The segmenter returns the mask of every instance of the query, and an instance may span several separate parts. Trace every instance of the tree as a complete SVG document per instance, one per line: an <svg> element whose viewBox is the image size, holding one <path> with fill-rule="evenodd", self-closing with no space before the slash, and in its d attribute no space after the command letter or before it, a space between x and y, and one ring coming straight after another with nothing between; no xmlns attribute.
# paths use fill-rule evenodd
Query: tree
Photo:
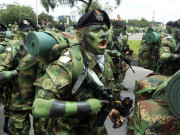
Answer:
<svg viewBox="0 0 180 135"><path fill-rule="evenodd" d="M27 18L33 20L35 23L36 21L36 15L32 8L28 6L12 5L7 5L7 8L5 9L1 9L0 12L1 12L0 17L0 22L1 22L6 25L11 24L13 24L15 22L20 23L23 19Z"/></svg>
<svg viewBox="0 0 180 135"><path fill-rule="evenodd" d="M94 0L41 0L41 2L43 6L46 10L48 13L50 8L53 9L58 6L60 5L64 5L68 6L73 7L78 3L76 2L81 2L85 4L86 6L85 5L86 9L85 7L85 13L88 12L93 1ZM121 2L121 0L115 0L116 4L117 5L119 6Z"/></svg>
<svg viewBox="0 0 180 135"><path fill-rule="evenodd" d="M44 21L46 21L48 18L50 21L54 21L54 19L52 15L49 15L43 12L39 14L38 18L38 22L41 23Z"/></svg>
<svg viewBox="0 0 180 135"><path fill-rule="evenodd" d="M144 18L141 18L141 20L134 19L130 20L129 19L127 25L130 26L143 27L149 27L151 23L152 22L150 22Z"/></svg>
<svg viewBox="0 0 180 135"><path fill-rule="evenodd" d="M64 25L67 23L67 17L63 18L62 21L61 19L59 23L63 24L64 26L69 27L74 26L72 25L77 23L73 21L72 21L70 17L69 20L69 26Z"/></svg>
<svg viewBox="0 0 180 135"><path fill-rule="evenodd" d="M89 12L90 11L94 9L102 9L102 7L98 1L99 0L94 0L96 1L92 2L89 8ZM77 7L78 10L79 8L78 13L80 15L84 14L84 12L86 9L86 5L84 2L82 5Z"/></svg>

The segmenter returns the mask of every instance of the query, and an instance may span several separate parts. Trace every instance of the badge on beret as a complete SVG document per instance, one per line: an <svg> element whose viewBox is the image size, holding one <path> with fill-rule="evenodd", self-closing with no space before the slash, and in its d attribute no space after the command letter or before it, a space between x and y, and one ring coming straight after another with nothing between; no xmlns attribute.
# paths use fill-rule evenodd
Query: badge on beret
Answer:
<svg viewBox="0 0 180 135"><path fill-rule="evenodd" d="M97 20L99 21L103 21L104 19L103 15L99 10L95 10L94 14Z"/></svg>
<svg viewBox="0 0 180 135"><path fill-rule="evenodd" d="M42 83L41 86L42 84L43 89L47 90L51 90L49 89L53 88L54 84L50 78L45 78Z"/></svg>

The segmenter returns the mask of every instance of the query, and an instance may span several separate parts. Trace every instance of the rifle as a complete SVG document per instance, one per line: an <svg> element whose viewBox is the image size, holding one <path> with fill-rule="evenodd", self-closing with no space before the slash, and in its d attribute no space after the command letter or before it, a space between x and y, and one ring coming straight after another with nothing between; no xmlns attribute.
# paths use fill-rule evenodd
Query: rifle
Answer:
<svg viewBox="0 0 180 135"><path fill-rule="evenodd" d="M133 72L134 74L135 72L131 65L131 60L130 60L123 55L122 53L115 50L110 50L106 49L106 52L111 56L117 57L117 58L121 60L118 61L119 65L121 65L121 61L123 61L127 64L128 64L131 69ZM133 52L133 51L132 50L132 52Z"/></svg>
<svg viewBox="0 0 180 135"><path fill-rule="evenodd" d="M121 115L121 116L125 117L129 115L130 112L132 107L133 101L130 97L121 97L123 96L116 97L112 92L111 93L112 89L108 88L105 87L98 78L92 75L96 73L90 73L88 70L88 75L86 79L85 80L87 85L92 88L92 89L101 101L101 102L103 105L102 109L101 110L98 114L97 121L96 119L95 126L99 127L103 126L104 123L109 113L113 108L117 110ZM113 128L115 128L117 127L115 123L113 126Z"/></svg>

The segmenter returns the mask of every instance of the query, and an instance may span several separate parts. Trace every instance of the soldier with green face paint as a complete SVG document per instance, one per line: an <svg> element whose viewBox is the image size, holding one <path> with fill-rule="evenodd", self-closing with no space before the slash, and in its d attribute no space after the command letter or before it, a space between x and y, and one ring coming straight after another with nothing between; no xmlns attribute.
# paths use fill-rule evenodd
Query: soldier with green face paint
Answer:
<svg viewBox="0 0 180 135"><path fill-rule="evenodd" d="M108 49L112 50L116 50L122 54L129 62L129 63L131 62L133 50L129 48L129 45L127 44L128 40L128 34L126 32L126 26L124 22L119 20L117 20L112 23L112 25L113 25L111 34L110 35L108 46ZM125 74L128 68L128 66L123 60L120 65L122 66L116 68L120 70L118 71L114 71L117 72L121 73L121 77L122 76L118 83L121 84L122 84L122 80L125 78ZM124 90L128 90L129 89L124 86L123 87ZM118 60L113 60L116 61Z"/></svg>
<svg viewBox="0 0 180 135"><path fill-rule="evenodd" d="M47 134L53 134L76 135L83 134L96 135L100 135L107 134L105 127L97 127L94 125L98 115L98 113L104 105L98 98L101 98L94 93L93 89L88 85L88 81L81 80L83 76L83 74L88 72L88 74L92 73L97 78L107 87L111 87L114 93L119 92L114 87L114 78L112 70L113 66L112 61L110 57L105 51L107 44L108 36L107 32L110 26L110 21L107 13L102 10L96 9L83 15L79 20L75 27L77 31L76 35L79 40L79 45L73 46L64 50L62 54L58 60L53 62L47 67L46 72L43 76L36 80L34 84L37 90L35 100L33 104L33 110L32 110L34 118L47 118L50 120L46 124L46 128ZM110 117L114 123L116 123L118 128L123 121L123 117L114 109L110 112ZM82 81L82 85L80 82Z"/></svg>
<svg viewBox="0 0 180 135"><path fill-rule="evenodd" d="M159 53L158 68L158 73L169 76L175 73L180 67L178 63L180 62L180 21L176 21L173 26L172 33L172 35L170 36L165 37L162 41L159 49Z"/></svg>

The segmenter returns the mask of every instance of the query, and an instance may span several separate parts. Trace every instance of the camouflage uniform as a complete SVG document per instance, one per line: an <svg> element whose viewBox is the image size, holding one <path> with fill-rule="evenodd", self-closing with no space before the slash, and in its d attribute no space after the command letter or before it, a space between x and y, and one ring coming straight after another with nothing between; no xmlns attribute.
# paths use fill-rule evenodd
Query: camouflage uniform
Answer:
<svg viewBox="0 0 180 135"><path fill-rule="evenodd" d="M123 22L122 26L119 24L115 22L119 22L120 21L115 21L112 29L109 33L110 33L109 42L108 47L107 48L111 50L115 50L119 51L122 55L123 56L130 62L132 58L132 52L134 52L130 49L128 43L127 45L128 39L128 34L126 33L126 29L124 24ZM117 57L112 57L113 61L115 65L118 65L114 72L116 75L116 73L121 74L121 77L117 79L114 80L118 83L116 84L122 85L119 87L123 87L123 84L122 83L125 77L126 73L126 72L128 69L129 68L127 64L123 61L120 62L120 67L119 65L119 61L117 64ZM116 26L117 24L117 28ZM118 80L119 79L121 80Z"/></svg>
<svg viewBox="0 0 180 135"><path fill-rule="evenodd" d="M173 113L168 105L166 97L165 90L169 81L177 74L180 72L177 72L176 74L170 77L169 77L162 75L158 75L150 74L149 76L142 80L136 82L135 95L135 107L134 111L129 117L128 126L128 130L127 134L129 135L142 134L155 134L159 135L164 134L176 134L178 135L180 132L180 121Z"/></svg>
<svg viewBox="0 0 180 135"><path fill-rule="evenodd" d="M86 100L90 98L96 97L91 89L91 88L85 86L84 84L82 88L81 87L78 93L74 95L71 95L71 88L73 87L74 83L72 83L72 80L76 80L78 79L74 76L76 73L71 72L74 71L73 66L74 64L70 55L65 55L67 52L66 50L64 55L65 56L62 56L56 61L49 65L44 76L40 78L34 83L38 90L36 94L36 98L51 99L57 99L65 101L81 101ZM49 121L46 127L48 133L46 134L63 134L61 133L68 134L106 134L105 129L103 128L94 128L93 125L97 117L97 115L85 115L79 116L75 115L75 116L68 117L64 117L53 119L49 119ZM114 86L114 79L111 67L113 66L112 63L111 59L106 53L105 56L105 61L104 71L101 71L98 65L91 57L87 52L85 52L88 58L88 62L89 68L94 70L100 78L104 85L113 88ZM63 57L68 57L72 60L66 63L60 62ZM117 92L119 91L114 89L114 93L119 93Z"/></svg>
<svg viewBox="0 0 180 135"><path fill-rule="evenodd" d="M173 74L180 68L177 63L179 63L178 56L174 57L170 56L173 55L178 55L180 52L179 53L178 41L172 36L167 36L169 37L165 37L162 41L159 49L159 53L158 68L159 68L158 71L159 74L167 75L169 76Z"/></svg>
<svg viewBox="0 0 180 135"><path fill-rule="evenodd" d="M32 72L37 71L35 70L31 70L27 72L23 73L26 68L27 67L23 67L24 65L24 61L20 62L21 60L25 55L24 51L22 49L22 43L19 45L13 45L8 47L6 52L2 54L3 58L1 65L3 71L7 71L18 68L16 67L18 67L20 63L20 68L17 69L18 71L19 69L19 74L18 76L13 78L5 84L7 84L5 94L7 91L8 95L6 100L8 107L9 111L9 115L11 126L11 133L14 135L22 134L26 134L29 132L30 128L30 120L29 115L31 112L31 108L33 100L32 99L31 94L33 94L31 90L31 88L32 82L29 86L28 84L29 87L23 85L26 84L23 82L27 81L31 81L32 78L31 73ZM29 65L27 66L32 66L31 64L34 62L28 62ZM28 56L24 58L27 59L27 57L31 57L29 56Z"/></svg>
<svg viewBox="0 0 180 135"><path fill-rule="evenodd" d="M35 118L47 118L46 128L46 134L88 134L95 135L102 134L107 134L107 133L104 127L96 127L94 124L97 118L97 114L101 109L101 102L96 98L101 98L99 94L95 91L89 83L90 80L86 80L88 77L83 81L77 92L73 94L76 89L72 87L77 85L76 81L82 78L83 73L87 73L86 70L91 70L97 75L96 79L99 78L106 87L112 88L110 91L114 94L119 93L119 90L116 90L114 85L113 66L112 60L109 55L105 52L108 36L107 31L110 26L110 21L108 15L104 11L100 10L93 10L88 13L84 14L79 20L77 25L75 26L78 30L79 35L77 35L80 40L80 45L72 46L63 51L62 55L55 61L48 65L46 72L43 76L36 80L34 84L37 90L36 97L34 102L32 111ZM63 108L60 108L61 104L65 104ZM80 103L89 103L84 106ZM91 20L87 22L88 18L91 18ZM91 75L89 72L87 76ZM109 111L105 110L109 113Z"/></svg>
<svg viewBox="0 0 180 135"><path fill-rule="evenodd" d="M12 92L12 97L10 103L11 103L10 108L10 114L11 130L12 134L17 135L25 135L29 134L30 128L30 119L29 114L31 114L32 104L34 100L35 94L35 90L33 84L33 82L36 78L37 60L30 55L28 54L22 58L19 63L19 73L17 77L16 78L16 82L14 88Z"/></svg>

